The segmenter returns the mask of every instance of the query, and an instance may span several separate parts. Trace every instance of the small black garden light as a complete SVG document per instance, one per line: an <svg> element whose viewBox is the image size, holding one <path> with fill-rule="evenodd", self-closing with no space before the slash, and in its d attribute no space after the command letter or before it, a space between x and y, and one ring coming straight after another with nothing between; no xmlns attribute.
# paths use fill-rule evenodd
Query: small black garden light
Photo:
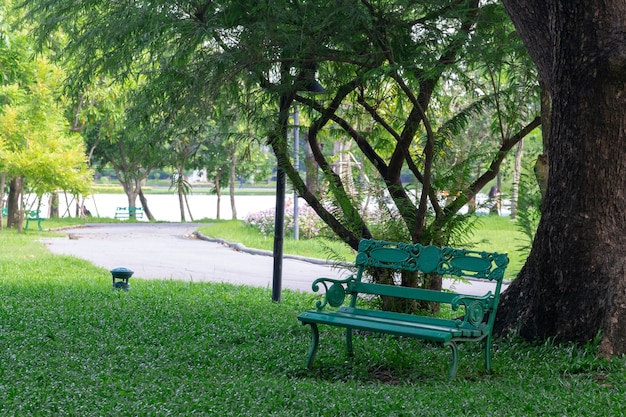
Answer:
<svg viewBox="0 0 626 417"><path fill-rule="evenodd" d="M122 290L127 291L131 288L128 282L131 276L133 275L134 271L124 267L118 267L110 271L112 275L113 287L115 289L124 289Z"/></svg>

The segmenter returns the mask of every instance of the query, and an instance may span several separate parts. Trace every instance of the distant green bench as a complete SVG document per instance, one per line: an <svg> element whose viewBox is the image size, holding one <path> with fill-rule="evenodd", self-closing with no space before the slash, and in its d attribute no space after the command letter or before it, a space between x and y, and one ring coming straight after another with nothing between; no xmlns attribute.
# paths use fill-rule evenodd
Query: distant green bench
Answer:
<svg viewBox="0 0 626 417"><path fill-rule="evenodd" d="M116 207L115 219L122 220L128 220L129 218L142 219L143 217L143 207Z"/></svg>
<svg viewBox="0 0 626 417"><path fill-rule="evenodd" d="M30 210L26 212L26 221L25 225L24 230L28 230L30 221L35 221L37 222L38 230L41 231L43 230L41 224L41 222L46 219L40 216L40 211L38 210Z"/></svg>
<svg viewBox="0 0 626 417"><path fill-rule="evenodd" d="M3 207L1 211L1 216L3 217L7 217L8 213L8 209L7 207Z"/></svg>
<svg viewBox="0 0 626 417"><path fill-rule="evenodd" d="M451 366L448 374L450 378L455 377L458 366L458 342L485 342L484 360L486 370L491 371L492 331L504 273L509 261L506 254L493 253L451 248L370 240L361 240L356 260L357 274L342 280L323 278L316 279L312 286L316 293L323 285L325 292L323 298L317 302L317 308L300 314L298 320L311 326L312 340L307 366L311 369L319 344L318 324L341 327L346 329L346 344L348 355L353 356L352 335L354 329L415 338L438 343L451 348L452 354ZM450 277L469 278L495 282L494 290L480 296L391 285L363 282L363 274L371 268L381 268L397 271L416 271L422 274L437 274ZM368 309L357 304L361 296L388 296L420 301L448 304L463 317L455 319L447 319L415 314L408 314ZM346 296L350 296L348 304L344 303Z"/></svg>

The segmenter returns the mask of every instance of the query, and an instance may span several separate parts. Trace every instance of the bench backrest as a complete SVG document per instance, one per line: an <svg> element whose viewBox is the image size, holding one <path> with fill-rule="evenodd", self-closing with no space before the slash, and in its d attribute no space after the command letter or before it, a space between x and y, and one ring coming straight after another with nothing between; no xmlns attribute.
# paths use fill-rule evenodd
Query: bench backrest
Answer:
<svg viewBox="0 0 626 417"><path fill-rule="evenodd" d="M402 271L415 271L427 274L433 273L444 276L451 276L493 280L501 282L504 277L504 273L509 261L507 255L499 253L423 245L363 239L359 245L359 251L355 263L358 268L358 280L361 280L363 272L369 268L383 268Z"/></svg>
<svg viewBox="0 0 626 417"><path fill-rule="evenodd" d="M414 299L433 302L454 304L459 298L457 293L403 287L394 285L374 284L362 281L363 275L369 268L382 268L400 271L419 272L425 274L437 274L443 276L479 279L495 281L496 285L493 291L485 295L485 307L492 312L497 308L498 301L505 270L509 261L507 254L445 247L427 246L397 242L390 242L364 239L360 241L356 264L358 271L355 280L348 285L348 292L352 294L351 306L354 307L359 293L382 295L387 296Z"/></svg>
<svg viewBox="0 0 626 417"><path fill-rule="evenodd" d="M26 212L28 219L33 220L38 220L40 217L41 210L30 210Z"/></svg>

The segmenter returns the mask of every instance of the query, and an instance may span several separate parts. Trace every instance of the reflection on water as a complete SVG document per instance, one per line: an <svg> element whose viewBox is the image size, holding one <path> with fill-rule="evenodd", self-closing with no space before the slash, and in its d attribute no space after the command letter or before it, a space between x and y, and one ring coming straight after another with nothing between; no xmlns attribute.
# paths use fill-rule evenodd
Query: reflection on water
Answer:
<svg viewBox="0 0 626 417"><path fill-rule="evenodd" d="M170 194L146 194L149 208L156 220L161 221L179 222L181 218L178 196ZM84 203L85 207L93 216L113 218L117 207L125 207L129 205L125 194L96 194L86 198ZM275 195L263 195L255 196L243 195L235 197L235 203L238 219L244 219L248 214L264 210L275 208ZM195 220L206 218L217 219L217 195L192 195L188 196L189 207ZM76 211L75 202L70 195L66 199L64 195L60 194L59 214L63 217L74 217ZM220 206L220 219L232 219L232 214L229 195L221 197ZM47 202L41 206L42 215L47 216L48 212ZM185 217L187 221L191 220L186 210ZM138 198L136 206L142 206ZM68 214L67 208L69 203L70 209Z"/></svg>

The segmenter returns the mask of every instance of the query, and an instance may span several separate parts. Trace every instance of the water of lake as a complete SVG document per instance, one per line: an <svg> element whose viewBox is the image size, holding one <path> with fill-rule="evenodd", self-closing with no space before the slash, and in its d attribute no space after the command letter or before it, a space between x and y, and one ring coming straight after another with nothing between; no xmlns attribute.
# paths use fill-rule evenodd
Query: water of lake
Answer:
<svg viewBox="0 0 626 417"><path fill-rule="evenodd" d="M149 208L156 219L160 221L179 222L181 219L178 196L170 194L146 194ZM128 207L128 202L125 194L96 194L86 198L84 204L86 208L94 216L113 218L117 207ZM248 214L275 208L275 195L261 195L255 196L243 195L235 197L235 203L238 219L244 219ZM217 195L188 195L189 206L194 219L209 218L213 219L217 218ZM220 206L220 219L232 219L232 214L229 195L221 197ZM75 203L69 195L67 200L61 193L59 210L61 216L67 217L67 207L69 202L72 217L75 213ZM48 209L47 204L42 204L41 211L47 217ZM191 219L186 211L186 221ZM141 206L138 198L136 206Z"/></svg>
<svg viewBox="0 0 626 417"><path fill-rule="evenodd" d="M179 222L181 219L178 196L171 194L146 194L149 208L157 221ZM128 207L128 202L125 194L96 194L86 198L84 204L86 208L93 216L113 218L117 207ZM275 195L242 195L234 197L238 219L243 220L250 214L266 210L275 210ZM217 196L205 194L193 194L188 196L189 205L194 220L206 218L217 219ZM220 218L226 220L232 219L232 214L229 195L221 197L220 206ZM60 213L61 217L68 217L67 208L69 202L71 217L75 215L75 203L69 195L67 201L62 193L60 199ZM505 200L502 205L501 215L510 215L509 201ZM291 202L294 199L292 195L287 194L286 210L293 210ZM46 204L42 204L41 211L46 218L49 210ZM478 210L479 215L488 213L488 209L484 206ZM478 203L483 205L487 198L481 195ZM187 211L185 215L187 222L191 220ZM303 200L299 199L300 207L304 204ZM138 198L136 205L141 206ZM465 206L462 212L466 212L467 208Z"/></svg>

